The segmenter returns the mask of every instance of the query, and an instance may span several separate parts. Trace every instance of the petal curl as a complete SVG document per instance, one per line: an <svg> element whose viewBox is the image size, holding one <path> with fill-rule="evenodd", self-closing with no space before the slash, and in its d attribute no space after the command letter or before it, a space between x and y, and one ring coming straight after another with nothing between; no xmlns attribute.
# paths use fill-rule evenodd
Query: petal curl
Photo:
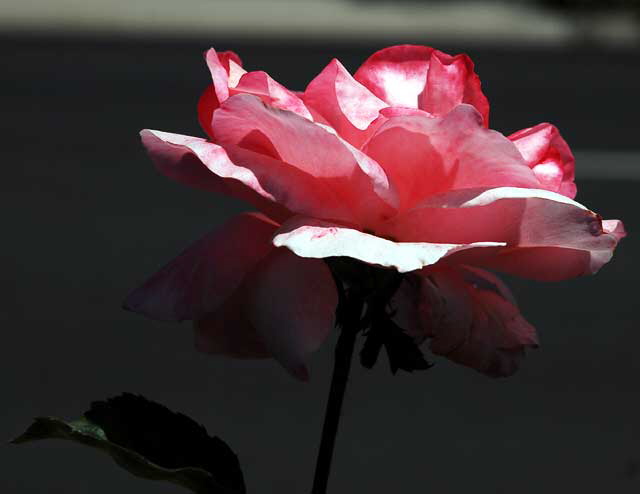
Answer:
<svg viewBox="0 0 640 494"><path fill-rule="evenodd" d="M560 281L597 273L612 258L615 248L620 240L626 236L622 223L618 220L603 220L602 225L602 231L612 243L604 242L601 249L586 249L551 247L505 248L495 249L494 253L488 250L476 258L458 259L463 262L471 262L487 268L538 281Z"/></svg>
<svg viewBox="0 0 640 494"><path fill-rule="evenodd" d="M539 183L532 171L527 167L516 147L500 133L483 128L480 114L471 106L465 104L458 106L444 117L432 118L420 113L391 117L379 127L362 149L366 153L380 164L400 195L400 210L406 210L429 196L455 189L508 186L539 188Z"/></svg>
<svg viewBox="0 0 640 494"><path fill-rule="evenodd" d="M488 127L489 111L489 103L481 88L480 79L474 71L474 65L470 58L464 54L452 56L434 49L431 55L425 88L419 96L419 108L424 110L434 115L445 115L459 104L466 103L472 105L482 115L484 127Z"/></svg>
<svg viewBox="0 0 640 494"><path fill-rule="evenodd" d="M337 294L332 276L326 264L320 260L306 259L297 256L285 249L277 249L262 261L247 284L246 307L248 319L264 342L267 349L291 374L302 380L308 380L308 372L306 361L308 354L316 350L325 339L334 326L337 301Z"/></svg>
<svg viewBox="0 0 640 494"><path fill-rule="evenodd" d="M463 54L452 56L427 46L411 45L400 45L386 48L375 53L365 61L355 74L355 79L367 87L377 96L392 106L419 108L435 116L445 115L459 104L465 103L475 106L482 116L484 126L488 127L489 104L481 89L480 81L474 70L474 65L470 58Z"/></svg>
<svg viewBox="0 0 640 494"><path fill-rule="evenodd" d="M331 218L361 225L371 225L391 216L394 210L384 196L381 178L387 179L384 172L376 162L363 156L325 128L290 112L282 111L266 105L256 97L249 95L237 95L228 99L214 114L214 129L216 141L226 149L234 162L254 171L269 192L274 198L296 212L324 218Z"/></svg>
<svg viewBox="0 0 640 494"><path fill-rule="evenodd" d="M354 77L380 99L392 106L400 106L418 108L418 97L423 91L426 83L431 54L435 51L431 47L415 45L399 45L388 47L378 51L369 57L356 72Z"/></svg>
<svg viewBox="0 0 640 494"><path fill-rule="evenodd" d="M521 154L540 182L542 188L556 192L573 199L578 191L574 182L575 178L575 159L568 145L555 126L547 123L542 123L533 127L521 130L508 137L516 146Z"/></svg>
<svg viewBox="0 0 640 494"><path fill-rule="evenodd" d="M503 187L492 189L474 189L455 191L431 198L420 207L399 216L381 228L380 234L393 236L404 241L464 243L495 241L505 243L506 247L454 254L450 261L487 267L529 278L548 281L565 279L595 272L610 259L619 241L625 235L622 223L612 220L603 222L599 216L578 203L562 195L544 190Z"/></svg>
<svg viewBox="0 0 640 494"><path fill-rule="evenodd" d="M584 206L562 195L545 190L513 187L477 188L456 190L428 198L419 206L395 218L387 224L388 228L384 233L405 241L417 241L463 243L482 241L506 242L508 246L531 247L552 246L574 248L599 248L612 245L612 239L604 234L600 217Z"/></svg>
<svg viewBox="0 0 640 494"><path fill-rule="evenodd" d="M241 60L234 52L230 51L217 53L215 49L211 48L205 52L205 60L211 75L216 96L219 103L224 102L229 96L229 87L234 87L237 83L244 71L241 66Z"/></svg>
<svg viewBox="0 0 640 494"><path fill-rule="evenodd" d="M272 218L282 222L291 216L290 209L300 213L348 220L353 218L351 205L336 194L331 186L331 179L323 180L282 161L269 141L259 132L249 133L243 141L244 145L251 145L256 151L229 145L226 150L220 146L199 138L146 130L141 133L144 144L157 167L163 174L179 182L198 188L232 196L250 203ZM356 163L356 157L351 153L348 159ZM371 187L377 188L375 181ZM229 151L234 161L229 158ZM363 159L363 167L367 161ZM349 151L343 146L344 152Z"/></svg>
<svg viewBox="0 0 640 494"><path fill-rule="evenodd" d="M627 233L624 226L623 222L620 220L615 219L611 220L602 220L602 226L605 233L613 235L618 241L626 237Z"/></svg>
<svg viewBox="0 0 640 494"><path fill-rule="evenodd" d="M260 71L253 71L244 74L234 88L230 89L230 95L241 94L252 94L259 97L264 102L276 108L290 111L307 119L312 120L312 116L302 100L293 92L289 90L270 77L266 72Z"/></svg>
<svg viewBox="0 0 640 494"><path fill-rule="evenodd" d="M238 55L231 51L217 52L211 47L204 55L208 67L213 81L205 90L202 94L198 102L197 109L199 123L206 134L211 137L213 134L211 126L213 113L228 96L230 87L235 87L242 75L246 72L242 67L242 63Z"/></svg>
<svg viewBox="0 0 640 494"><path fill-rule="evenodd" d="M278 225L263 215L254 213L244 213L234 217L221 227L214 230L197 241L151 277L138 288L129 294L124 303L126 309L143 314L154 319L176 321L200 319L215 311L222 306L261 260L272 250L271 238Z"/></svg>
<svg viewBox="0 0 640 494"><path fill-rule="evenodd" d="M333 59L325 69L309 83L304 93L304 101L310 107L342 137L358 148L368 135L365 131L378 116L380 110L388 105L373 94L365 87L354 79L345 68L337 59Z"/></svg>
<svg viewBox="0 0 640 494"><path fill-rule="evenodd" d="M299 256L313 258L324 258L338 256L346 256L372 264L394 268L401 272L413 271L436 263L447 256L468 249L495 247L505 244L493 242L483 242L464 244L418 243L396 242L337 224L312 218L294 217L280 227L273 238L273 245L286 247Z"/></svg>
<svg viewBox="0 0 640 494"><path fill-rule="evenodd" d="M167 177L189 186L231 196L250 203L273 219L281 221L291 216L290 212L283 206L274 202L274 197L264 189L253 171L232 162L223 148L204 139L200 138L145 129L141 133L142 142L158 170Z"/></svg>

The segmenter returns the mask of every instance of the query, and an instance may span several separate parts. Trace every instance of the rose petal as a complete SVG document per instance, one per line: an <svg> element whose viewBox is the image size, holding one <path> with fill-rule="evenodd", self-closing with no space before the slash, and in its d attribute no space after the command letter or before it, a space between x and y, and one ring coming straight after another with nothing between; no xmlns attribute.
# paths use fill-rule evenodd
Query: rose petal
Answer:
<svg viewBox="0 0 640 494"><path fill-rule="evenodd" d="M248 95L237 95L228 99L214 115L214 129L216 141L226 149L234 162L253 170L262 183L270 182L265 188L279 202L300 213L365 225L375 224L392 214L393 208L385 199L380 187L384 171L371 159L359 159L353 149L347 146L336 136L324 128L293 113L278 110L264 104L258 98Z"/></svg>
<svg viewBox="0 0 640 494"><path fill-rule="evenodd" d="M234 52L228 51L223 53L228 55L228 76L229 74L228 82L229 89L236 88L243 75L248 72L243 68L240 59Z"/></svg>
<svg viewBox="0 0 640 494"><path fill-rule="evenodd" d="M428 336L426 328L431 328L436 324L443 313L442 306L444 300L438 288L428 277L423 275L421 270L405 274L398 289L390 301L390 305L393 321L409 335L419 345L423 343ZM450 311L451 314L465 317L464 311ZM454 324L455 327L465 327L469 324Z"/></svg>
<svg viewBox="0 0 640 494"><path fill-rule="evenodd" d="M560 281L595 273L611 258L612 249L601 251L593 251L577 249L556 247L533 247L519 248L511 248L497 249L493 252L487 252L480 258L468 258L460 257L455 261L462 262L471 262L476 265L528 279L539 281Z"/></svg>
<svg viewBox="0 0 640 494"><path fill-rule="evenodd" d="M156 273L126 298L124 305L126 309L140 313L155 319L177 321L199 319L215 311L229 298L260 260L272 250L271 237L278 225L261 214L245 213L236 216L223 225L203 237Z"/></svg>
<svg viewBox="0 0 640 494"><path fill-rule="evenodd" d="M403 241L430 242L467 243L482 241L507 242L508 246L529 247L550 246L599 250L603 247L613 247L613 239L604 234L600 218L584 206L559 194L544 190L508 187L456 190L429 198L413 210L399 215L387 224L388 228L381 234L393 236Z"/></svg>
<svg viewBox="0 0 640 494"><path fill-rule="evenodd" d="M459 346L445 355L450 360L475 369L492 377L506 377L512 375L517 371L524 356L526 348L534 348L538 347L535 330L521 315L517 307L494 293L477 289L472 292L473 320L468 336ZM437 334L433 340L437 340Z"/></svg>
<svg viewBox="0 0 640 494"><path fill-rule="evenodd" d="M420 108L435 116L445 115L459 104L466 103L474 106L482 114L484 127L488 127L489 104L481 89L480 81L474 70L473 62L464 54L452 56L426 46L410 45L400 45L386 48L375 53L365 61L355 74L355 79L371 90L374 94L392 106Z"/></svg>
<svg viewBox="0 0 640 494"><path fill-rule="evenodd" d="M279 159L272 158L267 155L279 156L268 140L257 132L247 136L243 143L251 142L252 147L263 152L256 152L229 145L234 161L230 160L227 150L204 139L146 130L141 133L143 142L159 170L168 177L191 186L232 196L250 203L273 219L282 221L291 216L287 207L304 214L350 219L354 216L350 204L340 200L332 188L330 180L320 180ZM365 169L369 159L360 153L343 145L346 157ZM369 199L375 207L380 201L375 194L383 185L380 178L369 169L374 192ZM365 210L368 205L364 197L359 206Z"/></svg>
<svg viewBox="0 0 640 494"><path fill-rule="evenodd" d="M227 72L233 78L237 72L241 72L245 71L242 69L243 63L241 59L238 54L230 50L223 51L217 52L218 59L223 66Z"/></svg>
<svg viewBox="0 0 640 494"><path fill-rule="evenodd" d="M434 284L440 297L440 304L432 308L433 315L429 325L425 325L422 329L425 336L431 339L429 345L432 352L439 355L447 355L455 350L468 339L474 319L473 305L471 295L459 269L451 268L442 268L431 271L427 270L417 273L417 276L425 276L430 282Z"/></svg>
<svg viewBox="0 0 640 494"><path fill-rule="evenodd" d="M242 67L242 63L238 55L231 51L227 51L218 53L212 48L205 53L205 60L209 68L213 81L205 90L202 94L198 102L198 119L202 128L210 138L213 134L211 126L213 113L219 106L221 102L227 99L229 95L229 87L235 87L242 75L246 72Z"/></svg>
<svg viewBox="0 0 640 494"><path fill-rule="evenodd" d="M193 137L145 129L141 133L142 142L159 171L166 176L186 185L231 196L250 203L273 219L282 221L292 215L283 206L274 202L274 197L264 189L251 169L238 166L231 161L223 148L204 139Z"/></svg>
<svg viewBox="0 0 640 494"><path fill-rule="evenodd" d="M372 264L394 268L401 272L409 272L435 263L443 258L461 250L478 248L495 247L503 244L492 242L482 242L466 244L410 243L398 243L337 224L312 218L294 217L281 226L273 238L274 245L286 247L301 257L322 258L337 256L347 256Z"/></svg>
<svg viewBox="0 0 640 494"><path fill-rule="evenodd" d="M205 60L210 72L213 83L214 89L217 99L220 103L226 100L229 96L228 85L228 71L221 62L214 48L210 48L205 54Z"/></svg>
<svg viewBox="0 0 640 494"><path fill-rule="evenodd" d="M609 234L614 235L617 240L621 240L621 239L626 237L627 233L621 220L614 219L612 220L602 220L602 227L605 233Z"/></svg>
<svg viewBox="0 0 640 494"><path fill-rule="evenodd" d="M306 119L312 120L312 116L302 100L293 92L289 90L271 78L266 72L258 71L252 71L244 74L234 88L230 90L230 95L241 94L252 94L258 97L267 104L280 109L290 111L297 114Z"/></svg>
<svg viewBox="0 0 640 494"><path fill-rule="evenodd" d="M518 305L512 292L506 284L502 280L492 273L488 271L470 266L465 266L461 273L465 282L476 288L493 292L508 301L515 305Z"/></svg>
<svg viewBox="0 0 640 494"><path fill-rule="evenodd" d="M603 234L613 242L613 246L605 241L601 249L581 250L581 249L550 247L515 248L497 249L494 254L487 250L480 259L476 259L475 263L482 266L522 277L539 281L559 281L596 273L612 258L614 250L620 240L626 236L622 223L618 220L604 220L602 224Z"/></svg>
<svg viewBox="0 0 640 494"><path fill-rule="evenodd" d="M575 183L575 159L568 145L554 125L543 123L530 128L521 130L508 137L514 143L529 166L539 180L542 188L556 192L573 199L577 190Z"/></svg>
<svg viewBox="0 0 640 494"><path fill-rule="evenodd" d="M373 207L377 207L377 199L381 198L385 204L391 207L386 209L390 214L397 211L399 202L397 190L390 182L384 170L378 163L365 153L348 142L338 135L333 128L319 124L317 124L323 127L329 132L333 133L355 160L359 167L371 181L375 195ZM361 202L362 206L366 203Z"/></svg>
<svg viewBox="0 0 640 494"><path fill-rule="evenodd" d="M603 223L599 216L578 203L562 195L544 190L503 187L492 189L474 189L455 191L431 198L420 207L400 215L381 227L380 234L411 242L442 242L464 244L489 241L506 243L506 247L457 253L449 261L487 267L529 278L544 280L559 280L595 272L610 259L618 242L624 235L624 227L614 219Z"/></svg>
<svg viewBox="0 0 640 494"><path fill-rule="evenodd" d="M446 357L453 361L472 368L493 377L502 377L511 375L517 370L527 348L534 348L539 346L535 330L521 315L515 303L503 295L506 288L494 275L479 269L460 266L455 268L442 268L426 269L415 275L427 278L437 290L440 300L431 294L427 302L429 317L421 319L423 337L430 338L429 344L432 352ZM425 314L425 307L420 311Z"/></svg>
<svg viewBox="0 0 640 494"><path fill-rule="evenodd" d="M509 186L537 188L540 183L524 162L515 146L501 134L484 128L479 113L470 105L460 105L443 117L433 118L420 114L390 117L375 133L363 147L363 151L379 163L400 195L400 210L406 210L429 196L454 189Z"/></svg>
<svg viewBox="0 0 640 494"><path fill-rule="evenodd" d="M263 340L258 334L254 326L247 318L245 303L246 299L244 290L239 289L214 312L208 314L194 322L195 344L197 350L203 353L218 355L224 355L235 358L267 358L272 356L266 347Z"/></svg>
<svg viewBox="0 0 640 494"><path fill-rule="evenodd" d="M354 79L337 59L333 59L321 73L309 83L304 94L304 101L309 106L326 122L336 130L339 135L358 148L368 135L365 131L378 116L380 109L387 107L386 103L378 98L365 87Z"/></svg>
<svg viewBox="0 0 640 494"><path fill-rule="evenodd" d="M201 127L207 136L211 137L213 133L211 125L213 113L219 106L219 102L213 84L210 84L205 90L200 97L197 106L198 120Z"/></svg>
<svg viewBox="0 0 640 494"><path fill-rule="evenodd" d="M488 128L489 106L488 100L482 92L480 80L474 70L474 64L466 54L451 56L434 49L431 55L425 88L419 97L419 108L424 110L434 115L445 115L458 105L464 103L474 106L483 117L483 125Z"/></svg>
<svg viewBox="0 0 640 494"><path fill-rule="evenodd" d="M309 379L306 361L308 354L316 350L325 339L333 327L337 302L337 295L332 276L326 264L320 261L300 258L285 249L275 251L262 261L252 276L248 286L246 305L248 319L255 328L269 351L291 374L303 380Z"/></svg>
<svg viewBox="0 0 640 494"><path fill-rule="evenodd" d="M367 59L355 74L355 79L364 85L375 95L392 106L418 107L418 97L423 91L426 83L430 60L433 48L415 45L399 45L386 48L375 53Z"/></svg>
<svg viewBox="0 0 640 494"><path fill-rule="evenodd" d="M219 103L224 102L229 96L229 87L234 87L241 75L245 72L242 68L240 59L235 53L230 51L217 53L215 49L211 48L205 52L205 60L211 75L216 96Z"/></svg>

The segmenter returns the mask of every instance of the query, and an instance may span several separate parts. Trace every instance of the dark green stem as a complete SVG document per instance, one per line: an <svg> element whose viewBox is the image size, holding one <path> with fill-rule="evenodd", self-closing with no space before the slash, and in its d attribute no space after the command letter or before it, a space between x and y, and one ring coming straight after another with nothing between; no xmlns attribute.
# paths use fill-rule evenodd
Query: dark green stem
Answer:
<svg viewBox="0 0 640 494"><path fill-rule="evenodd" d="M333 373L325 416L312 490L312 494L326 494L335 443L345 391L350 371L356 336L359 329L360 310L351 311L354 317L349 318L350 322L349 327L342 328L335 350L335 359ZM360 309L362 305L358 304Z"/></svg>

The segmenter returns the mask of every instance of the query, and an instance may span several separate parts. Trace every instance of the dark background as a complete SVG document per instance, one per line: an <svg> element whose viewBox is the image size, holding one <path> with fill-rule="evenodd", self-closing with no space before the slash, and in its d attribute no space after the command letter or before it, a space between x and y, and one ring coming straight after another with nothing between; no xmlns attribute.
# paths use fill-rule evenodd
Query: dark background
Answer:
<svg viewBox="0 0 640 494"><path fill-rule="evenodd" d="M248 69L263 69L288 87L302 89L335 55L352 71L382 43L300 40L166 39L4 34L0 39L2 118L3 207L2 370L0 381L3 410L0 438L3 442L20 433L35 415L76 416L93 400L126 391L138 392L190 415L226 440L239 455L250 493L309 492L328 387L334 336L312 359L312 380L308 385L295 382L274 361L239 361L204 356L193 351L190 325L162 324L119 309L126 293L190 242L245 206L236 202L180 186L157 174L139 144L138 131L144 127L200 136L194 105L210 78L200 54L210 46L238 51ZM542 492L631 493L640 492L640 371L637 292L640 213L637 204L639 183L631 178L610 179L606 167L615 165L616 151L637 152L640 69L638 48L577 45L544 48L436 43L426 37L418 41L452 53L464 51L472 56L492 106L492 127L507 133L544 121L556 123L575 150L608 152L598 174L582 179L578 162L578 200L609 218L623 218L630 233L611 262L596 276L551 285L509 279L525 315L539 330L542 348L530 354L516 377L494 380L441 360L428 372L391 376L384 358L372 372L356 366L349 386L330 487L331 492L536 493ZM18 446L0 446L0 493L178 493L180 488L133 478L100 453L61 441Z"/></svg>

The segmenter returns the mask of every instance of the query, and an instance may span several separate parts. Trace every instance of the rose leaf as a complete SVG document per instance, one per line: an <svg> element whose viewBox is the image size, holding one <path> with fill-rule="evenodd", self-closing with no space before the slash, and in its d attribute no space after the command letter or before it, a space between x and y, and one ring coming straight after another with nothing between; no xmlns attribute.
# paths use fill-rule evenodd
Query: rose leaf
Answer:
<svg viewBox="0 0 640 494"><path fill-rule="evenodd" d="M209 436L204 427L185 415L173 412L164 406L137 395L126 393L119 396L91 403L91 408L80 418L71 422L51 417L37 417L25 432L10 442L17 444L45 439L66 439L101 450L108 454L121 466L134 475L147 479L167 481L184 487L198 494L242 494L246 492L243 475L236 455L220 438Z"/></svg>

